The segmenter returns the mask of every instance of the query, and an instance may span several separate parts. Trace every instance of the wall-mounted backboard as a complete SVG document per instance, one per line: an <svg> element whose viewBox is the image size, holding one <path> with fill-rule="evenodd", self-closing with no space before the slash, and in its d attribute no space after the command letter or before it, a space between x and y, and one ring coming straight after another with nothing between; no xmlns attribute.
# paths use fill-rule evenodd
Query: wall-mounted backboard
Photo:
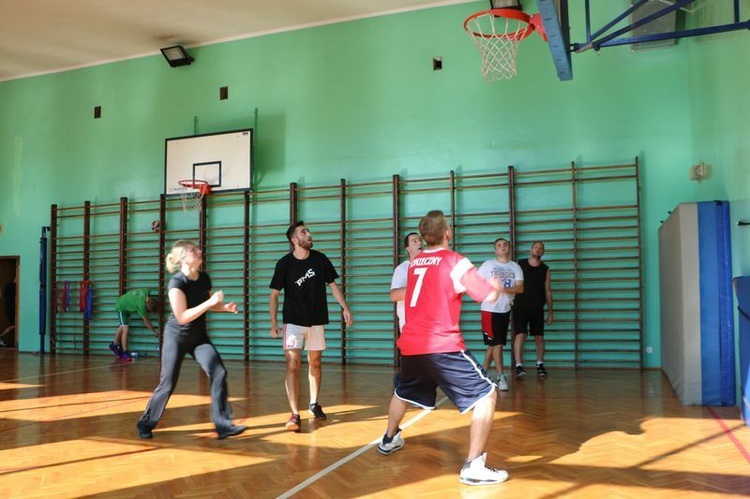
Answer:
<svg viewBox="0 0 750 499"><path fill-rule="evenodd" d="M252 154L253 132L252 128L232 131L166 139L165 148L165 179L164 194L177 196L180 192L179 180L203 180L209 183L212 192L244 190L251 190L252 170Z"/></svg>

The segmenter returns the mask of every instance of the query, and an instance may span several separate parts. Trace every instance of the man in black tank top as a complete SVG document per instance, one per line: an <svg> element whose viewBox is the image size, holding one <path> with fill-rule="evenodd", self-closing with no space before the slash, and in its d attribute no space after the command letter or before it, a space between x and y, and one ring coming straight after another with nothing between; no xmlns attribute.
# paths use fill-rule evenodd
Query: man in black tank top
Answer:
<svg viewBox="0 0 750 499"><path fill-rule="evenodd" d="M534 336L536 348L536 355L537 373L540 378L546 378L547 372L544 366L544 306L547 305L548 312L546 322L550 326L553 322L553 305L549 267L541 261L544 254L544 242L536 241L532 244L529 258L519 260L518 264L522 268L524 276L524 292L516 295L513 307L513 320L515 332L514 343L515 376L518 380L526 376L523 366L523 347L528 334Z"/></svg>

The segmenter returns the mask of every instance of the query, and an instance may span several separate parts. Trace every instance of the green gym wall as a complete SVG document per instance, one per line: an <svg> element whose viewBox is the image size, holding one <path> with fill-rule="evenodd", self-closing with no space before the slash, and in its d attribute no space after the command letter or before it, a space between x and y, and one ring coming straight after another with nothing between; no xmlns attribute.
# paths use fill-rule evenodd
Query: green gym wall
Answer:
<svg viewBox="0 0 750 499"><path fill-rule="evenodd" d="M660 366L659 329L658 228L668 211L681 202L727 198L732 204L732 220L750 219L748 158L750 104L745 96L750 76L750 37L743 31L682 41L672 48L635 52L626 46L573 55L573 81L559 82L546 44L535 34L520 45L516 78L489 84L481 78L479 56L461 25L467 14L483 9L486 2L475 2L320 26L190 49L196 60L192 66L173 69L158 55L0 83L0 255L21 255L19 337L20 351L38 350L38 244L41 227L49 224L50 204L63 206L115 202L123 195L131 200L156 199L163 190L164 138L256 126L254 188L283 188L291 182L330 184L343 177L352 183L386 179L395 173L407 178L444 175L452 169L466 174L504 170L509 164L524 170L564 167L574 161L581 165L632 163L637 156L641 164L645 345L654 348L645 358L646 367ZM750 273L747 232L732 230L735 274ZM701 161L710 166L711 177L699 183L688 180L689 167ZM444 69L433 72L432 57L442 57ZM717 16L726 14L718 4L704 7ZM219 87L229 87L229 100L219 101ZM102 106L102 119L93 119L94 106ZM581 13L573 11L571 19L582 19ZM425 211L447 206L423 206ZM572 33L581 38L580 25Z"/></svg>

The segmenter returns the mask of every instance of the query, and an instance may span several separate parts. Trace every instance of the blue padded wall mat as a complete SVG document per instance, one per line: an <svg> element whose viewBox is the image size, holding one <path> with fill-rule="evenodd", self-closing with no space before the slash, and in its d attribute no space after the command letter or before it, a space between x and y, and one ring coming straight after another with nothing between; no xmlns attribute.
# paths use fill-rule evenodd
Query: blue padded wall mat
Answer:
<svg viewBox="0 0 750 499"><path fill-rule="evenodd" d="M731 252L729 222L729 203L720 201L697 202L698 216L699 254L701 350L702 405L735 406L734 335L731 278Z"/></svg>
<svg viewBox="0 0 750 499"><path fill-rule="evenodd" d="M746 424L750 426L750 276L743 276L736 279L736 290L738 302L739 322L739 352L740 368L739 372L741 391L741 410L742 418Z"/></svg>

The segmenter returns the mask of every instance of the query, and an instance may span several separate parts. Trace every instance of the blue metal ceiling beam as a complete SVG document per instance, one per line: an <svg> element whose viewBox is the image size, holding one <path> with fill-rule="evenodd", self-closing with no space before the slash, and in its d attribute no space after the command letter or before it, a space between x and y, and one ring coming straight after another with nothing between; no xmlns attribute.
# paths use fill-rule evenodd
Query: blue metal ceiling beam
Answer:
<svg viewBox="0 0 750 499"><path fill-rule="evenodd" d="M746 29L750 29L750 20L740 23L740 0L734 0L734 23L715 26L633 37L618 37L678 9L690 4L696 0L678 0L662 9L638 21L607 35L603 34L642 5L646 0L639 0L624 12L617 16L594 34L590 35L590 9L589 0L585 0L587 41L583 43L572 43L572 50L578 53L591 49L598 50L603 47L631 44L704 35Z"/></svg>
<svg viewBox="0 0 750 499"><path fill-rule="evenodd" d="M572 80L571 52L582 52L593 48L598 51L601 47L606 47L689 37L741 30L750 30L750 20L740 21L740 0L733 0L734 23L634 37L621 37L621 35L628 33L661 17L691 4L697 0L673 0L675 3L665 4L664 8L610 34L605 33L625 19L649 0L634 0L630 7L616 16L593 34L591 28L591 11L590 0L584 0L586 41L582 43L570 43L568 0L537 0L537 4L559 79L563 81ZM557 5L561 6L558 14Z"/></svg>
<svg viewBox="0 0 750 499"><path fill-rule="evenodd" d="M702 28L698 28L658 34L646 35L638 37L632 37L608 40L609 41L599 44L599 47L606 47L671 39L675 39L712 34L725 32L736 31L742 29L750 29L750 20L742 22Z"/></svg>
<svg viewBox="0 0 750 499"><path fill-rule="evenodd" d="M601 35L606 32L615 25L624 19L650 0L639 0L639 1L631 5L631 7L616 17L592 35L586 35L588 36L587 40L595 39ZM586 0L586 6L587 10L590 9L589 4L589 0Z"/></svg>

